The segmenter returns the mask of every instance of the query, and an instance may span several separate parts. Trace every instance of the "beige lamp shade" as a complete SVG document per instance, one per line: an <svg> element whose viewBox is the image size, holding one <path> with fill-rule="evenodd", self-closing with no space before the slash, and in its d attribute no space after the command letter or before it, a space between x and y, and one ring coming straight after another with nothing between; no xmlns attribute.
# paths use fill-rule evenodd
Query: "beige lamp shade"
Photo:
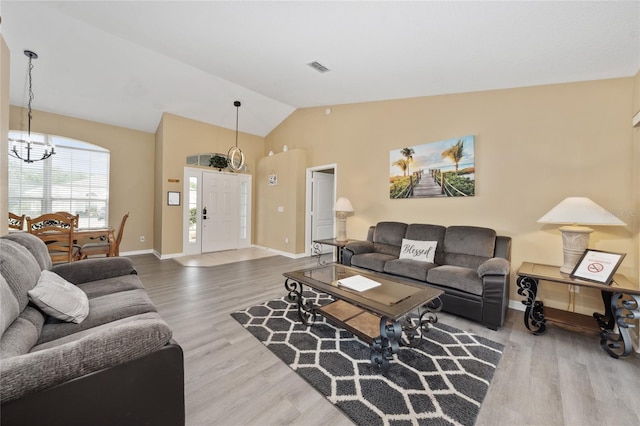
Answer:
<svg viewBox="0 0 640 426"><path fill-rule="evenodd" d="M579 225L604 226L622 226L627 225L611 213L586 197L568 197L536 221L542 223L570 225L559 228L562 234L564 264L560 267L560 271L567 274L571 273L582 255L589 245L589 234L593 232L591 228Z"/></svg>
<svg viewBox="0 0 640 426"><path fill-rule="evenodd" d="M539 219L537 222L542 223L584 225L613 226L623 226L627 225L614 215L588 198L584 197L568 197L561 202Z"/></svg>
<svg viewBox="0 0 640 426"><path fill-rule="evenodd" d="M350 200L344 197L340 197L336 202L334 207L334 211L339 212L352 212L354 211L351 203Z"/></svg>

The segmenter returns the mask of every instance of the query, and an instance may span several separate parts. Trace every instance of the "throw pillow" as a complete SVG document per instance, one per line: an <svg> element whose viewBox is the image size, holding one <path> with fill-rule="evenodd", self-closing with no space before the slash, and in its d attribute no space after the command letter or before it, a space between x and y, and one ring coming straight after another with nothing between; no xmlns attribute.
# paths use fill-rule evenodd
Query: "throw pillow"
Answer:
<svg viewBox="0 0 640 426"><path fill-rule="evenodd" d="M33 289L28 291L29 299L44 312L53 317L67 322L80 323L88 316L89 310L89 302L86 293L60 276L48 270L43 270L37 284Z"/></svg>
<svg viewBox="0 0 640 426"><path fill-rule="evenodd" d="M411 259L424 262L434 263L435 252L437 245L437 241L424 241L403 239L399 259Z"/></svg>

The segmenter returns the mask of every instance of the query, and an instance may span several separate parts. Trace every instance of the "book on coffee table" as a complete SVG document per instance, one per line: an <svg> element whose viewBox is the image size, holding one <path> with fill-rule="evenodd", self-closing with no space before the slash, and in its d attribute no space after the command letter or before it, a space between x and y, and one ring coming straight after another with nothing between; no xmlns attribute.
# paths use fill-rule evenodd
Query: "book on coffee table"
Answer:
<svg viewBox="0 0 640 426"><path fill-rule="evenodd" d="M376 287L381 285L381 283L359 275L355 275L350 277L338 280L339 284L350 289L355 290L360 292L368 290Z"/></svg>

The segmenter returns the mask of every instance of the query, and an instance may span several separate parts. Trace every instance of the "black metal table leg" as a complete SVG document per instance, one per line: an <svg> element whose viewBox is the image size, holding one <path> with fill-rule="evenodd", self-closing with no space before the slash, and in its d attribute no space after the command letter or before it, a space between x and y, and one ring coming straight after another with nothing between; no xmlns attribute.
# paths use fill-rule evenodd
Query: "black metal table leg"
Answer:
<svg viewBox="0 0 640 426"><path fill-rule="evenodd" d="M380 336L374 339L371 345L371 354L370 356L372 364L379 367L383 373L387 371L389 367L389 362L393 359L393 355L399 351L399 343L402 333L402 328L398 320L390 322L385 316L380 319Z"/></svg>
<svg viewBox="0 0 640 426"><path fill-rule="evenodd" d="M536 297L538 286L538 281L536 278L525 276L519 276L517 280L518 290L519 295L526 297L527 298L521 302L526 306L524 317L524 321L526 328L534 334L543 334L546 330L546 321L544 317L544 305L542 301L536 301Z"/></svg>
<svg viewBox="0 0 640 426"><path fill-rule="evenodd" d="M318 266L322 266L326 265L326 262L322 260L323 249L322 248L322 244L315 242L312 245L312 257L317 255L317 260Z"/></svg>
<svg viewBox="0 0 640 426"><path fill-rule="evenodd" d="M627 297L621 293L609 294L609 296L605 296L603 291L603 299L605 302L605 315L597 313L593 314L602 330L600 334L601 339L600 342L601 346L611 357L616 358L625 357L631 354L632 348L631 338L629 334L629 328L633 328L636 326L630 321L640 319L640 296L636 295L631 295ZM614 326L617 326L617 334Z"/></svg>
<svg viewBox="0 0 640 426"><path fill-rule="evenodd" d="M402 330L401 345L409 347L415 347L418 343L424 339L425 335L429 330L431 325L437 323L438 319L436 313L440 311L443 305L440 298L436 298L427 304L418 309L418 317L414 319L411 315L407 315L402 322Z"/></svg>
<svg viewBox="0 0 640 426"><path fill-rule="evenodd" d="M312 325L315 321L317 317L315 306L310 300L305 301L302 295L304 286L296 281L287 278L285 282L285 287L288 292L287 297L289 301L297 303L298 317L302 323L308 326Z"/></svg>

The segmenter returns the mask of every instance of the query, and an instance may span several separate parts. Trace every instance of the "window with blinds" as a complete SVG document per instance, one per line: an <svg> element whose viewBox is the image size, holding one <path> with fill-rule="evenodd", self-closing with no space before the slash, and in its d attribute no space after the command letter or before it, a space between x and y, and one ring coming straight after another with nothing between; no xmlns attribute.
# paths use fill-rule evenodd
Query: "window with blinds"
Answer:
<svg viewBox="0 0 640 426"><path fill-rule="evenodd" d="M79 228L102 227L108 225L109 177L110 152L106 149L84 142L56 136L31 133L32 149L31 157L40 158L46 143L54 145L56 154L45 160L28 163L9 155L8 170L9 174L8 185L9 212L35 217L45 213L64 211L79 215ZM26 144L9 141L9 152L15 148L20 156L26 158ZM9 131L9 139L24 139L23 132Z"/></svg>

